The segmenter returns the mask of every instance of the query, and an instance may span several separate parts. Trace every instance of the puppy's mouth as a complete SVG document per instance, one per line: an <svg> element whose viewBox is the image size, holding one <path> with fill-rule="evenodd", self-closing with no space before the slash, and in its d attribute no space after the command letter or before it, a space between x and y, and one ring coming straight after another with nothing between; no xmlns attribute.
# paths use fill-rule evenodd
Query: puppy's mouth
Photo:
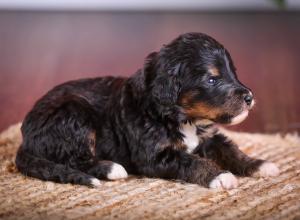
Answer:
<svg viewBox="0 0 300 220"><path fill-rule="evenodd" d="M243 103L239 106L241 107L236 106L237 109L233 110L232 107L227 109L225 108L223 112L213 120L216 124L217 123L230 126L231 125L235 125L240 123L244 121L247 117L249 113L249 112L253 107L255 103L254 99L252 102L253 103L246 105L248 104Z"/></svg>
<svg viewBox="0 0 300 220"><path fill-rule="evenodd" d="M242 122L248 117L249 111L254 106L255 102L254 100L253 100L250 106L244 106L243 110L237 115L231 118L230 122L226 125L234 125L238 124Z"/></svg>
<svg viewBox="0 0 300 220"><path fill-rule="evenodd" d="M240 123L246 119L249 113L249 110L243 110L240 114L232 118L230 123L227 124L229 125L235 125Z"/></svg>

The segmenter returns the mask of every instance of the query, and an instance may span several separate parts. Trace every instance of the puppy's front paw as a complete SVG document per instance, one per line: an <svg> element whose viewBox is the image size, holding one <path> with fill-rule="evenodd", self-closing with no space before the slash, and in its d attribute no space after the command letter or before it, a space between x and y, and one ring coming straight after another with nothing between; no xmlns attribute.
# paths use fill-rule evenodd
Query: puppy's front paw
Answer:
<svg viewBox="0 0 300 220"><path fill-rule="evenodd" d="M217 176L210 182L209 187L209 188L218 189L224 188L225 189L229 189L236 188L238 186L238 182L237 178L231 173L229 172L227 173L223 173Z"/></svg>
<svg viewBox="0 0 300 220"><path fill-rule="evenodd" d="M264 163L259 166L261 167L259 167L257 172L255 172L254 176L267 177L274 176L278 176L280 172L278 168L274 163L268 162L264 162Z"/></svg>

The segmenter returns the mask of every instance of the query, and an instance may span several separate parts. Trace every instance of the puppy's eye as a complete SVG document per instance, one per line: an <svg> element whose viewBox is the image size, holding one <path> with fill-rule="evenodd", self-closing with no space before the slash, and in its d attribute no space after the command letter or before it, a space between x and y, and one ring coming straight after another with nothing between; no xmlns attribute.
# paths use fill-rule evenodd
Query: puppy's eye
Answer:
<svg viewBox="0 0 300 220"><path fill-rule="evenodd" d="M209 84L211 85L215 85L217 83L217 79L213 78L209 78L208 81Z"/></svg>

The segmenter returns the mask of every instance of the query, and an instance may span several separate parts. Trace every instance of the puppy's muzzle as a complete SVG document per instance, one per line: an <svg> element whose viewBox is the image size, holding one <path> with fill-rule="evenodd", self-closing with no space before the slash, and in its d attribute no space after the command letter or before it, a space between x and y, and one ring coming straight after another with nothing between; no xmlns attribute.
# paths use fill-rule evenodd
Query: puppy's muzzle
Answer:
<svg viewBox="0 0 300 220"><path fill-rule="evenodd" d="M242 99L243 97L244 103L242 109L243 109L240 113L231 119L231 123L229 123L229 125L233 125L238 124L245 120L247 117L250 109L254 106L255 102L254 101L252 92L249 90L244 88L243 90L243 94Z"/></svg>

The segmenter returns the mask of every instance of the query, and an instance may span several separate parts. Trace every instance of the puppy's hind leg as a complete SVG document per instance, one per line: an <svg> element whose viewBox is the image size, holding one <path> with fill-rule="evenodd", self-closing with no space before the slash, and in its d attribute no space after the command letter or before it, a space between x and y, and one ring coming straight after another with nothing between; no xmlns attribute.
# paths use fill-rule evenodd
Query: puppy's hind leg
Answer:
<svg viewBox="0 0 300 220"><path fill-rule="evenodd" d="M60 183L71 183L92 186L99 186L100 182L95 176L90 175L86 172L98 162L95 156L95 149L96 131L94 124L96 113L90 105L83 98L71 96L72 97L63 97L59 100L44 101L45 103L40 104L28 114L22 125L23 142L18 152L16 159L16 164L19 171L26 175L44 180L53 181Z"/></svg>
<svg viewBox="0 0 300 220"><path fill-rule="evenodd" d="M87 169L87 173L100 179L105 179L114 180L121 179L129 177L128 176L127 172L123 166L117 163L111 161L103 160L104 161L100 161L94 166L88 170Z"/></svg>
<svg viewBox="0 0 300 220"><path fill-rule="evenodd" d="M35 156L25 151L21 145L17 153L16 160L16 165L19 171L25 175L37 178L42 180L51 181L62 183L70 183L84 185L93 187L97 187L101 185L100 180L91 175L88 174L76 169L74 169L67 165L63 164L58 164L54 162L41 157Z"/></svg>

